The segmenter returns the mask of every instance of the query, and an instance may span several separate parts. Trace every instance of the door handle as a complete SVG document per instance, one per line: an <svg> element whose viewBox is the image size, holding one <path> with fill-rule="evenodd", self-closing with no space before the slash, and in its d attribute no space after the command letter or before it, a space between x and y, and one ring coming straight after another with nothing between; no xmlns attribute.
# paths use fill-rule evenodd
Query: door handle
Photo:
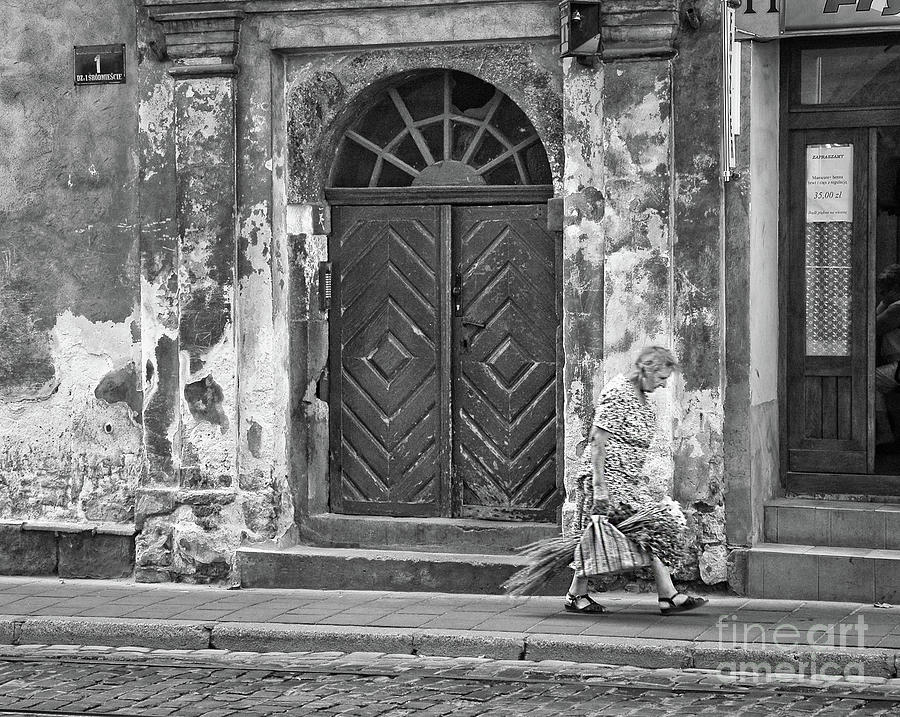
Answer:
<svg viewBox="0 0 900 717"><path fill-rule="evenodd" d="M486 328L486 324L465 318L462 318L461 322L463 326L469 326L473 327L479 331ZM470 335L465 335L462 337L461 344L462 348L465 353L469 352L471 345Z"/></svg>

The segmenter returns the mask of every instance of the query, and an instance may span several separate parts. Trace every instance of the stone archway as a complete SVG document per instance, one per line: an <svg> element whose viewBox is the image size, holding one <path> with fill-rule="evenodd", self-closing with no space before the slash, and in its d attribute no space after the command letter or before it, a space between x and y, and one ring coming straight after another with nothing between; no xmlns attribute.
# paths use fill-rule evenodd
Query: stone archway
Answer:
<svg viewBox="0 0 900 717"><path fill-rule="evenodd" d="M501 90L475 76L455 70L425 71L393 84L376 96L367 112L343 132L336 160L331 169L329 188L420 187L466 186L471 187L552 185L552 177L547 155L537 132L525 113Z"/></svg>
<svg viewBox="0 0 900 717"><path fill-rule="evenodd" d="M464 71L501 90L525 114L545 148L550 171L549 183L554 194L560 193L562 178L562 87L558 61L553 44L508 44L473 47L457 46L374 50L337 57L325 56L289 58L286 67L286 116L289 175L287 179L287 230L293 267L289 291L296 298L292 323L292 411L295 419L291 435L294 492L297 517L329 510L329 478L328 391L331 387L326 365L328 333L327 315L319 310L317 290L317 261L328 258L328 237L332 232L332 203L325 198L329 169L335 161L343 132L381 90L426 68Z"/></svg>

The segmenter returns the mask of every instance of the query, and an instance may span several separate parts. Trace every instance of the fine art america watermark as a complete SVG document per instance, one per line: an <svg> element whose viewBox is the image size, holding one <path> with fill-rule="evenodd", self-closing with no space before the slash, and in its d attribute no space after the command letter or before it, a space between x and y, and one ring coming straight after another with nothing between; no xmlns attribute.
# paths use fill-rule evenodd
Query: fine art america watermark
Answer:
<svg viewBox="0 0 900 717"><path fill-rule="evenodd" d="M864 661L849 659L845 648L864 648L867 625L863 615L856 615L856 622L818 623L810 625L805 620L802 628L789 622L782 622L777 625L741 622L737 614L721 615L716 624L718 631L718 646L751 656L769 644L795 649L785 653L784 660L777 663L738 658L733 661L719 663L719 670L730 672L753 673L764 679L768 674L781 673L801 675L812 677L819 676L841 677L848 679L865 676Z"/></svg>

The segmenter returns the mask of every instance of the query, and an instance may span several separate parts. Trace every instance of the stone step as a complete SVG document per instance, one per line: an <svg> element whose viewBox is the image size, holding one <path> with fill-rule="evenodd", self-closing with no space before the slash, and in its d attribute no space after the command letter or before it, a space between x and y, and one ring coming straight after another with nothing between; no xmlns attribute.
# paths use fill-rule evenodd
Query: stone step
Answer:
<svg viewBox="0 0 900 717"><path fill-rule="evenodd" d="M869 603L886 602L894 604L900 601L900 550L762 543L750 548L748 559L748 596L754 598L790 599L865 602Z"/></svg>
<svg viewBox="0 0 900 717"><path fill-rule="evenodd" d="M349 515L326 513L306 517L301 520L300 531L302 542L327 547L425 550L432 552L495 554L513 554L519 546L560 534L556 524L438 518L408 518Z"/></svg>
<svg viewBox="0 0 900 717"><path fill-rule="evenodd" d="M802 499L785 498L768 501L764 509L765 538L767 542L800 545L900 550L900 504Z"/></svg>
<svg viewBox="0 0 900 717"><path fill-rule="evenodd" d="M266 588L287 588L501 594L501 584L525 563L523 558L512 555L395 550L352 549L297 545L287 548L242 547L237 551L237 559L243 587ZM571 573L564 571L540 594L551 595L564 595L571 579Z"/></svg>

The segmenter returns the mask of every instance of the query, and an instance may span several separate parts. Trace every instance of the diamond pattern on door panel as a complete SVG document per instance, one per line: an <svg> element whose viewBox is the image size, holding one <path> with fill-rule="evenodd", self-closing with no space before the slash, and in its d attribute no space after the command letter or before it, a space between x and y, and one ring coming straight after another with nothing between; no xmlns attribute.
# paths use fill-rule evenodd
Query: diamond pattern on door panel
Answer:
<svg viewBox="0 0 900 717"><path fill-rule="evenodd" d="M406 515L436 515L440 511L436 500L440 491L438 346L438 207L362 208L341 208L338 229L347 227L339 236L340 307L339 466L338 477L332 476L332 508L349 512Z"/></svg>
<svg viewBox="0 0 900 717"><path fill-rule="evenodd" d="M401 342L388 330L383 336L381 341L376 348L367 358L370 364L377 370L388 385L397 376L412 358Z"/></svg>
<svg viewBox="0 0 900 717"><path fill-rule="evenodd" d="M494 375L500 380L506 389L510 389L517 378L532 365L512 337L507 336L487 358L486 363L493 371Z"/></svg>
<svg viewBox="0 0 900 717"><path fill-rule="evenodd" d="M462 273L462 315L466 342L459 352L453 412L457 456L455 466L460 485L463 516L552 520L562 497L557 485L556 454L556 335L558 323L555 287L555 249L552 235L542 228L533 207L474 207L461 209L453 229L460 233L460 269ZM465 320L485 326L466 325Z"/></svg>

